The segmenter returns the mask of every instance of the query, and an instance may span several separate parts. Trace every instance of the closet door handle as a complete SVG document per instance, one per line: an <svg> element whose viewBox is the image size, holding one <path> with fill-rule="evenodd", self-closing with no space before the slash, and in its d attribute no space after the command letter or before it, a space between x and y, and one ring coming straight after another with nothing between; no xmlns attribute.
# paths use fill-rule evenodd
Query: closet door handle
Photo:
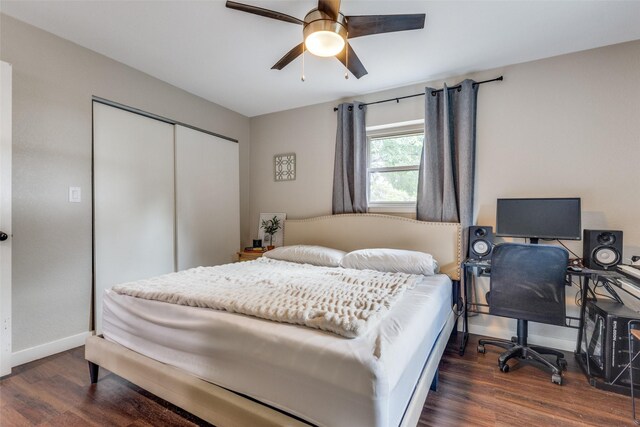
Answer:
<svg viewBox="0 0 640 427"><path fill-rule="evenodd" d="M0 231L0 241L4 241L8 239L8 235L5 233Z"/></svg>

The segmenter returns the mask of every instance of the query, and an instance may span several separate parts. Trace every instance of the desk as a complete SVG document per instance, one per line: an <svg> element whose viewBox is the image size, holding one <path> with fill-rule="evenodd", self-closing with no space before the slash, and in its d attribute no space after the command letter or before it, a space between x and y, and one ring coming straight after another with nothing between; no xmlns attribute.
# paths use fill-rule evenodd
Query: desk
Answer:
<svg viewBox="0 0 640 427"><path fill-rule="evenodd" d="M580 312L579 318L568 316L564 326L578 329L575 353L576 358L591 385L597 388L628 394L629 390L627 386L608 384L591 372L590 365L585 362L589 359L582 351L581 345L586 338L584 333L585 317L587 303L590 299L589 294L595 295L594 287L598 283L604 283L607 290L612 289L616 291L620 290L640 301L640 280L632 279L616 271L605 271L584 269L580 271L567 270L567 276L569 280L569 285L574 278L578 278L579 290L581 296L579 308ZM480 310L480 308L488 308L487 304L470 302L468 298L468 291L471 286L475 286L475 277L490 277L491 269L490 261L466 259L462 264L464 281L463 288L463 296L464 300L463 309L463 330L459 352L460 356L464 355L468 338L468 313L478 313L489 314L487 310ZM635 286L625 287L622 280ZM570 325L571 321L578 321L578 326Z"/></svg>
<svg viewBox="0 0 640 427"><path fill-rule="evenodd" d="M471 308L472 305L481 306L489 306L485 304L471 304L468 299L468 288L475 285L474 277L490 276L490 261L467 259L462 263L463 275L464 281L462 285L463 289L463 326L462 337L459 350L459 355L463 357L468 340L468 312L479 312Z"/></svg>

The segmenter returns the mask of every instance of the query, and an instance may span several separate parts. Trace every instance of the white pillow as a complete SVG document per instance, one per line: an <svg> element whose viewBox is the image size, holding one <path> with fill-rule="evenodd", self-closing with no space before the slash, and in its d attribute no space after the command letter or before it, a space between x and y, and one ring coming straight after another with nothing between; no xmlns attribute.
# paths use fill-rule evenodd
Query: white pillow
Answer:
<svg viewBox="0 0 640 427"><path fill-rule="evenodd" d="M345 255L340 263L340 267L358 269L369 269L384 272L400 272L410 274L432 275L437 273L439 269L437 263L430 254L421 252L407 250L378 248L376 249L364 249L351 252Z"/></svg>
<svg viewBox="0 0 640 427"><path fill-rule="evenodd" d="M310 264L317 266L338 267L343 256L347 253L340 250L320 246L304 245L293 245L278 247L272 250L265 252L263 256L268 258L285 261Z"/></svg>

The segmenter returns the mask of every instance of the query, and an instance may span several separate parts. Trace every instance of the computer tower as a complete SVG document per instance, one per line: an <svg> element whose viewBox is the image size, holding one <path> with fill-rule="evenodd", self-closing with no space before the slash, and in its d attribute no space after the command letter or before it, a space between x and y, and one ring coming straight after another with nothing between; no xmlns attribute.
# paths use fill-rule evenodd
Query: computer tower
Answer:
<svg viewBox="0 0 640 427"><path fill-rule="evenodd" d="M591 367L595 369L597 375L602 377L606 382L618 384L629 384L629 370L622 372L629 361L628 321L640 319L638 313L615 301L587 301L584 330L585 337L582 343L582 351L587 354ZM640 380L640 363L634 363L634 384L636 379ZM634 352L640 351L640 341L634 344Z"/></svg>

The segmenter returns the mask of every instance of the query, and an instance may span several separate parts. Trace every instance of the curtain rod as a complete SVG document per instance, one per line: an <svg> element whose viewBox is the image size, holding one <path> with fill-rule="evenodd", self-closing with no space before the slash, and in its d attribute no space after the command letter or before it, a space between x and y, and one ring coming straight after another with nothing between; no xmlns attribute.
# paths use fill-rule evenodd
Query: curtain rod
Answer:
<svg viewBox="0 0 640 427"><path fill-rule="evenodd" d="M416 94L399 97L382 100L368 103L361 104L359 107L360 109L365 106L395 101L399 103L400 100L411 98L419 96L423 96L427 93L418 93ZM491 82L498 81L503 81L503 76L499 76L499 77L492 79L487 80L473 83L473 86ZM457 89L460 90L462 85L458 85L447 88L449 90ZM443 89L431 91L431 95L434 96L439 92L443 92ZM338 107L334 107L334 111L338 111ZM350 110L353 107L349 107Z"/></svg>

